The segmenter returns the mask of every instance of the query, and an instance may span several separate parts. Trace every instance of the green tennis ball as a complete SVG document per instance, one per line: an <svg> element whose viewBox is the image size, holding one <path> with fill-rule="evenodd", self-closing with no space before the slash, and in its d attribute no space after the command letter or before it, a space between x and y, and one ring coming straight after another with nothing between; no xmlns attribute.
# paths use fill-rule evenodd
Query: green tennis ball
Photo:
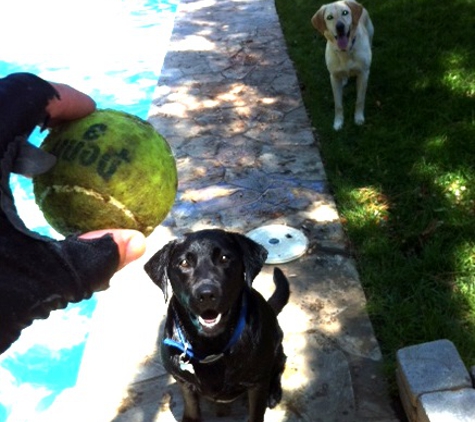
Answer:
<svg viewBox="0 0 475 422"><path fill-rule="evenodd" d="M63 235L77 234L99 229L120 228L136 229L147 235L164 220L173 205L177 189L177 173L175 160L171 148L165 139L157 133L151 124L135 116L119 111L107 109L96 111L87 117L66 123L52 130L42 143L41 148L57 157L57 162L51 170L33 179L35 199L49 224Z"/></svg>

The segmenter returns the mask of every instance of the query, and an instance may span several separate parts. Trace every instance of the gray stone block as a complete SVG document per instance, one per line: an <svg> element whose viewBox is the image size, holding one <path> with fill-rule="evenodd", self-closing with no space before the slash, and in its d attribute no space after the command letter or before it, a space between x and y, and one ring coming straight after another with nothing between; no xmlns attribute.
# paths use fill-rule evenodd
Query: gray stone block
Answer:
<svg viewBox="0 0 475 422"><path fill-rule="evenodd" d="M470 376L460 357L457 350L452 342L444 339L400 349L397 353L397 364L400 377L401 386L407 394L412 406L416 407L418 398L423 394L432 392L450 390L455 390L472 387Z"/></svg>
<svg viewBox="0 0 475 422"><path fill-rule="evenodd" d="M417 408L417 422L475 422L475 389L464 389L456 391L447 391L424 394L419 398L419 404Z"/></svg>
<svg viewBox="0 0 475 422"><path fill-rule="evenodd" d="M470 376L472 381L472 385L475 389L475 366L472 366L470 369Z"/></svg>
<svg viewBox="0 0 475 422"><path fill-rule="evenodd" d="M401 376L400 371L396 371L396 379L399 390L399 394L402 405L409 422L417 422L417 412L416 407L412 403L408 392L405 387L405 383L401 380Z"/></svg>

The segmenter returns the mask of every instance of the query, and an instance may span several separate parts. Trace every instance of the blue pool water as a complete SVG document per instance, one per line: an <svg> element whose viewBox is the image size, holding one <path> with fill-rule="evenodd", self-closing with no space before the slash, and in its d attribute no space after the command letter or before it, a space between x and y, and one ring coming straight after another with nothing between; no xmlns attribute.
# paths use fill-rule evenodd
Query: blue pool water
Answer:
<svg viewBox="0 0 475 422"><path fill-rule="evenodd" d="M0 38L2 42L0 61L0 78L12 72L25 71L34 73L48 80L66 83L88 94L95 99L98 107L119 109L143 118L147 117L154 88L157 83L173 25L178 0L85 0L75 3L58 0L16 0L0 7ZM56 311L46 320L36 321L7 352L0 356L0 422L33 422L46 414L63 391L75 385L94 310L97 302L94 296L89 300L68 306L65 310ZM61 238L47 223L35 203L30 180L15 175L10 179L18 211L29 228L52 237ZM39 146L44 135L36 131L29 141Z"/></svg>

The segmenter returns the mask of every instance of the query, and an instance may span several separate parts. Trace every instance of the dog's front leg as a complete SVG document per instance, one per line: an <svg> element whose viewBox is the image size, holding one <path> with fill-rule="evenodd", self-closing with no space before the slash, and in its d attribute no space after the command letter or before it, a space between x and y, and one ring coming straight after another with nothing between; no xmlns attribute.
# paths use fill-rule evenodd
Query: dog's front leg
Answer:
<svg viewBox="0 0 475 422"><path fill-rule="evenodd" d="M333 93L335 114L334 118L334 122L333 126L334 130L340 130L342 127L344 122L343 103L343 81L339 78L330 73L330 79Z"/></svg>
<svg viewBox="0 0 475 422"><path fill-rule="evenodd" d="M264 416L267 406L267 400L269 392L269 384L258 384L248 390L249 417L248 422L264 422Z"/></svg>
<svg viewBox="0 0 475 422"><path fill-rule="evenodd" d="M369 75L369 70L364 70L358 74L356 82L357 92L357 96L354 117L355 124L359 125L363 124L365 120L364 113L366 92L368 83Z"/></svg>
<svg viewBox="0 0 475 422"><path fill-rule="evenodd" d="M198 394L194 391L190 385L184 382L177 380L181 390L184 402L184 412L182 422L200 422L202 421Z"/></svg>

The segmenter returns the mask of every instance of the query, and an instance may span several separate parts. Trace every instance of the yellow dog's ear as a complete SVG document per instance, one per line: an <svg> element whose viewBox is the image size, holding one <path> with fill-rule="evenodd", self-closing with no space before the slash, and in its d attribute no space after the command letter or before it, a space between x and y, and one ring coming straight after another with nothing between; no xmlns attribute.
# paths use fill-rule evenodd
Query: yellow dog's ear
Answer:
<svg viewBox="0 0 475 422"><path fill-rule="evenodd" d="M319 31L322 35L324 35L327 28L326 25L324 17L325 6L322 6L313 16L311 19L311 22L314 28Z"/></svg>
<svg viewBox="0 0 475 422"><path fill-rule="evenodd" d="M344 3L350 8L352 16L352 25L353 31L357 26L358 24L364 9L362 5L356 2L352 1L348 1Z"/></svg>

